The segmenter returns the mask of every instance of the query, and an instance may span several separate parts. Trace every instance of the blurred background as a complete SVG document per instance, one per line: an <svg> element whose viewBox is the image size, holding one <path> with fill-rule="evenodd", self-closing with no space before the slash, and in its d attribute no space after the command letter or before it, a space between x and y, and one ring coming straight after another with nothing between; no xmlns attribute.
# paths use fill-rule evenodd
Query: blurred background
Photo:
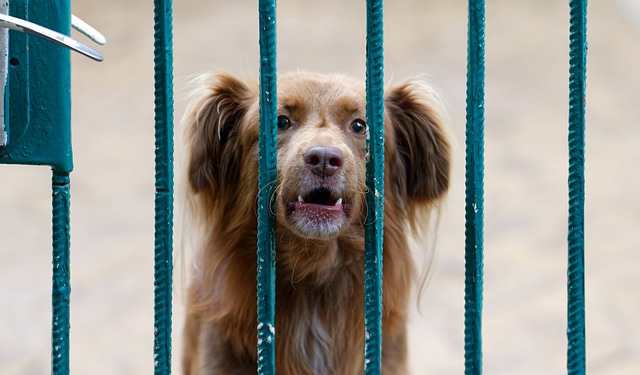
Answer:
<svg viewBox="0 0 640 375"><path fill-rule="evenodd" d="M565 374L566 291L568 2L541 0L492 0L487 3L486 202L486 278L484 322L485 373L493 375ZM152 372L153 131L152 0L74 0L74 13L107 34L106 61L100 64L73 55L73 125L75 168L72 178L72 372L78 374L147 374ZM640 1L636 0L591 0L589 10L589 55L587 152L586 259L588 369L591 375L640 374L640 271L640 237L636 234L640 223L639 126ZM418 75L428 79L446 101L457 146L453 185L442 215L431 281L424 293L421 313L414 312L411 321L411 362L414 374L461 374L463 370L464 164L466 37L466 2L461 0L397 1L385 2L386 80L393 83ZM45 374L50 372L50 172L45 168L0 166L0 374ZM182 171L181 119L192 75L222 69L246 78L258 77L257 10L255 1L212 1L178 0L174 8L177 175ZM364 1L280 1L279 6L279 71L302 70L342 73L364 78ZM182 325L182 266L177 252L174 328L174 367L178 371ZM177 199L177 245L180 241L181 202Z"/></svg>

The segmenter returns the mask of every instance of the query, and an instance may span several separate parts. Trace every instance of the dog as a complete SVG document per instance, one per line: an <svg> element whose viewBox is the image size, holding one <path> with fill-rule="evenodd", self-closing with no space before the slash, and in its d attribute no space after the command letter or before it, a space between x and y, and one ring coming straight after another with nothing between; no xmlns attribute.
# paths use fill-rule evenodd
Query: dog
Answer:
<svg viewBox="0 0 640 375"><path fill-rule="evenodd" d="M365 119L365 91L362 82L343 76L298 72L281 75L278 84L278 179L272 204L276 217L277 250L276 367L279 375L354 375L363 373L364 322L363 313L363 268L366 174L368 128ZM187 182L194 217L198 223L200 238L188 289L183 368L184 375L256 375L256 245L258 174L259 94L257 84L246 83L228 74L218 73L199 83L198 94L185 114L188 149ZM385 191L382 373L386 375L407 375L407 319L409 299L415 266L410 253L409 239L422 217L444 197L449 187L451 152L440 105L429 86L416 80L389 87L385 93Z"/></svg>

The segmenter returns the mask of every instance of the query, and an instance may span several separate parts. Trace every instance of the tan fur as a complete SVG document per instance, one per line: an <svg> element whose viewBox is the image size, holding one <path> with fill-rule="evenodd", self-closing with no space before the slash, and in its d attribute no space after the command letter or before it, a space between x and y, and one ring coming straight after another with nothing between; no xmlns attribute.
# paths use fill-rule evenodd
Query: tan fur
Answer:
<svg viewBox="0 0 640 375"><path fill-rule="evenodd" d="M294 127L279 134L278 157L279 178L274 208L277 213L277 372L281 375L355 375L363 372L363 223L366 213L364 202L365 187L366 137L350 131L349 125L354 118L365 118L363 84L343 76L295 73L282 76L279 82L279 111L292 119ZM257 182L258 96L257 85L248 85L226 74L212 76L200 88L201 92L187 113L189 152L188 176L195 217L199 220L203 239L196 258L189 291L183 359L184 375L256 374L256 204ZM450 154L438 109L427 87L416 81L389 88L386 97L386 136L383 322L383 374L388 375L406 375L407 338L406 325L408 302L414 268L408 246L409 229L420 219L418 213L442 197L448 188ZM297 232L285 216L287 202L294 200L304 175L302 155L307 148L318 144L338 147L344 155L343 173L335 180L344 185L345 200L350 206L349 222L332 238L308 238Z"/></svg>

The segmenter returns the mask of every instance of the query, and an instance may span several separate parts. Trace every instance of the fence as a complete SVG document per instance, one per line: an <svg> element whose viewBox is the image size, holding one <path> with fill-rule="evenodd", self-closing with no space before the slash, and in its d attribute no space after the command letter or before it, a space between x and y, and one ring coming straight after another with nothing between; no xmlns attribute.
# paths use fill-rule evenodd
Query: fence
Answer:
<svg viewBox="0 0 640 375"><path fill-rule="evenodd" d="M58 375L69 374L69 312L70 284L69 243L70 172L73 168L70 115L70 73L69 52L44 39L25 37L21 30L43 35L47 32L19 22L24 19L66 35L70 32L72 20L68 1L10 0L9 17L0 18L0 26L13 29L8 39L0 37L0 46L5 48L5 99L0 118L0 163L48 165L52 167L53 212L52 373ZM154 0L155 42L155 132L156 144L154 304L154 374L168 375L171 371L171 350L173 173L172 0ZM483 215L484 173L484 72L485 4L483 0L469 0L468 43L465 220L465 375L482 374ZM259 189L258 206L257 270L258 374L275 375L275 290L276 256L274 218L268 205L277 179L277 135L276 0L259 0L260 89ZM381 368L382 261L384 217L384 189L383 0L367 0L366 89L366 110L370 133L370 158L367 165L367 207L372 207L365 226L365 324L364 371L366 375L380 374ZM567 368L570 375L585 374L584 242L584 155L586 56L586 0L570 0L569 201L568 247L569 253L568 282L568 337ZM99 60L98 52L59 35L50 39Z"/></svg>

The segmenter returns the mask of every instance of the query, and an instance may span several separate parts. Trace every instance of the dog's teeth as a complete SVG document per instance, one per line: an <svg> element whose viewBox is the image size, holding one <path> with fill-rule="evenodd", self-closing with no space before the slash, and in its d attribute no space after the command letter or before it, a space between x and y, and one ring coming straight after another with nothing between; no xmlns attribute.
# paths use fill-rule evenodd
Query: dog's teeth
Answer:
<svg viewBox="0 0 640 375"><path fill-rule="evenodd" d="M335 204L336 206L341 205L343 200L341 199L343 198L339 198L336 202Z"/></svg>
<svg viewBox="0 0 640 375"><path fill-rule="evenodd" d="M304 203L304 201L301 195L299 195L298 198L298 202L303 203Z"/></svg>

